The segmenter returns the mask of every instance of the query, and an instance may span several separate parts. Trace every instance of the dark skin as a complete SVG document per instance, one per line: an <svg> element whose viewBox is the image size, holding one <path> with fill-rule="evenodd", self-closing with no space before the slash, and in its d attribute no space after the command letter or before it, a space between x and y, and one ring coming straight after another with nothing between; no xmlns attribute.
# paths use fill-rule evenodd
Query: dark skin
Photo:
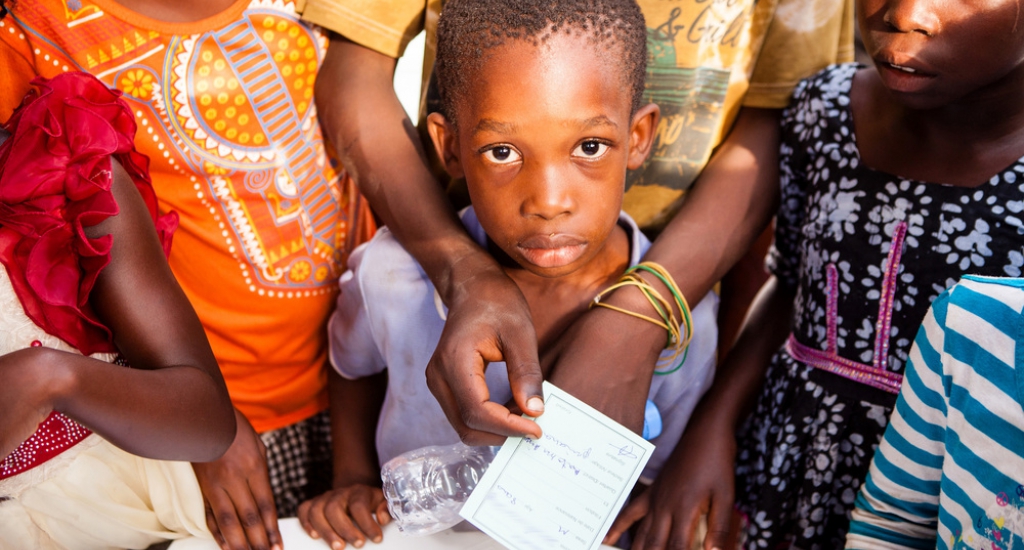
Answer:
<svg viewBox="0 0 1024 550"><path fill-rule="evenodd" d="M864 0L858 4L858 17L866 49L876 66L856 73L850 93L857 141L863 163L873 168L912 179L973 188L1024 155L1024 31L1015 24L1018 5L1015 0L1001 0L979 7L976 3L927 0ZM760 391L770 357L784 341L790 327L779 320L791 319L794 295L771 278L762 290L734 347L718 373L713 386L698 405L687 431L662 473L649 490L624 509L610 532L615 536L642 517L633 548L688 548L700 513L708 513L709 533L704 545L706 549L731 547L729 523L734 494L735 433Z"/></svg>
<svg viewBox="0 0 1024 550"><path fill-rule="evenodd" d="M301 525L312 538L321 538L334 549L343 548L349 543L360 549L367 539L379 544L383 535L381 528L391 521L381 487L381 477L375 442L377 420L383 405L387 384L387 373L354 380L343 379L331 368L329 375L334 477L332 490L300 504L298 515Z"/></svg>
<svg viewBox="0 0 1024 550"><path fill-rule="evenodd" d="M247 419L239 412L235 410L236 430L231 446L219 459L207 461L192 461L206 504L207 524L215 539L222 548L234 550L282 548L282 540L278 528L276 510L268 475L263 444ZM192 23L220 14L234 5L237 0L188 0L171 2L167 0L115 0L120 4L143 16L166 23Z"/></svg>
<svg viewBox="0 0 1024 550"><path fill-rule="evenodd" d="M742 109L732 131L710 160L679 212L653 244L644 259L662 264L673 276L684 296L703 296L749 247L751 243L767 224L777 205L778 195L777 180L778 110ZM635 431L642 426L644 405L655 363L664 346L665 332L648 323L602 308L593 308L574 323L563 339L563 351L549 379L556 385L573 388L574 394ZM641 312L647 303L638 292L613 292L607 301L615 306Z"/></svg>
<svg viewBox="0 0 1024 550"><path fill-rule="evenodd" d="M318 107L325 130L339 148L362 190L376 210L429 275L449 307L449 320L427 372L444 383L434 394L464 441L474 444L501 441L503 435L522 435L533 431L506 408L487 400L482 381L483 358L506 361L517 405L522 407L527 397L540 394L539 363L536 359L536 338L526 299L490 256L472 242L458 224L440 188L427 172L418 140L391 87L395 60L336 37L318 76ZM777 206L778 110L743 108L727 138L716 151L679 212L645 257L668 268L685 296L704 296L743 254L768 223ZM664 331L648 323L597 307L572 322L559 339L562 347L550 353L550 380L637 432L642 425L643 409L655 363L664 345ZM613 292L608 299L612 304L636 311L649 306L640 295L630 292ZM387 149L358 144L365 143L388 143ZM375 107L361 111L364 100Z"/></svg>
<svg viewBox="0 0 1024 550"><path fill-rule="evenodd" d="M505 360L516 405L534 417L543 411L526 406L530 398L541 396L541 377L529 307L517 286L501 270L499 265L464 233L436 181L429 174L418 138L392 90L393 59L335 36L317 80L317 103L323 127L373 208L427 272L449 309L449 321L427 370L432 391L463 440L471 444L494 444L505 436L535 433L536 427L502 405L488 401L480 375L487 361ZM777 152L777 110L743 109L731 133L713 157L676 218L657 241L647 257L669 268L685 296L703 296L730 268L766 226L775 208L778 192L774 164ZM589 311L564 332L565 359L556 358L551 380L635 431L642 426L643 408L655 363L664 343L663 330L603 308ZM641 294L617 291L610 298L615 305L638 310L648 307Z"/></svg>
<svg viewBox="0 0 1024 550"><path fill-rule="evenodd" d="M171 273L144 202L126 172L114 162L112 191L121 213L85 230L88 237L114 236L109 265L102 270L88 299L99 320L112 330L115 344L133 368L127 368L76 354L40 347L30 348L0 356L0 419L0 456L6 456L20 444L52 410L61 411L127 452L150 458L174 460L213 460L226 451L235 428L227 391L199 320Z"/></svg>
<svg viewBox="0 0 1024 550"><path fill-rule="evenodd" d="M681 439L655 482L627 505L620 513L605 539L608 544L614 543L630 527L637 523L632 549L692 548L700 517L707 515L708 530L704 543L705 550L736 547L732 525L734 494L735 431L751 409L761 388L770 358L789 335L791 315L794 295L784 289L771 277L754 300L735 346L716 372L715 382L696 408Z"/></svg>
<svg viewBox="0 0 1024 550"><path fill-rule="evenodd" d="M424 269L450 311L440 344L427 369L432 388L463 441L473 444L501 442L502 436L538 433L536 424L487 399L486 390L466 376L460 378L441 375L442 370L458 366L469 372L482 372L486 362L506 360L516 406L534 416L542 414L541 379L534 328L526 299L498 263L466 234L438 183L430 173L418 134L399 102L393 88L395 60L334 35L317 79L315 96L323 130L375 212ZM456 403L455 395L464 396Z"/></svg>
<svg viewBox="0 0 1024 550"><path fill-rule="evenodd" d="M617 224L626 170L640 166L651 148L658 115L657 106L648 105L631 114L631 87L620 85L625 73L609 56L594 55L594 46L587 37L558 34L539 47L520 40L493 49L459 106L457 125L437 113L429 117L429 130L439 154L452 177L466 177L478 218L491 240L490 248L508 276L515 281L529 305L540 347L546 357L570 322L584 312L595 295L617 281L629 262L629 245L625 231ZM381 490L374 436L383 396L380 376L357 380L335 379L331 410L346 425L336 448L335 490L301 505L299 517L307 531L338 549L350 544L360 548L367 539L378 542L383 538L380 526L390 522Z"/></svg>

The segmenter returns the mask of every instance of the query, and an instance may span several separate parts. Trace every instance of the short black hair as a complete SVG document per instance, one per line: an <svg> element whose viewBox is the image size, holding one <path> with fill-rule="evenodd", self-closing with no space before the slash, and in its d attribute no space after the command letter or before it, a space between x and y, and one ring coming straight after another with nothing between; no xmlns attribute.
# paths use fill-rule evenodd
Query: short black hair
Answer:
<svg viewBox="0 0 1024 550"><path fill-rule="evenodd" d="M647 32L643 14L634 0L450 0L443 5L437 29L437 49L435 71L440 99L440 112L454 124L454 108L465 88L470 72L479 68L487 51L503 44L508 40L527 40L539 45L558 32L569 34L575 32L589 37L596 44L620 48L620 63L632 86L632 113L642 105L647 61Z"/></svg>

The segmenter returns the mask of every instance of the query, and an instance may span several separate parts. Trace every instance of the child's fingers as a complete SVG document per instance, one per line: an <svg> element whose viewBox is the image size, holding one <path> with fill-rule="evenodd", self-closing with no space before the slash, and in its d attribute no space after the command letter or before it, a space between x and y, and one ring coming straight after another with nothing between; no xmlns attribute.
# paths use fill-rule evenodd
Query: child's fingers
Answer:
<svg viewBox="0 0 1024 550"><path fill-rule="evenodd" d="M349 510L349 514L359 529L372 541L378 544L382 539L382 531L380 527L373 517L371 506L370 496L367 491L362 491L357 497L350 501Z"/></svg>
<svg viewBox="0 0 1024 550"><path fill-rule="evenodd" d="M427 375L427 381L428 387L441 406L448 420L459 436L462 441L468 445L500 445L504 443L505 437L494 433L471 428L464 420L465 413L462 404L456 397L456 392L449 386L447 381L428 366ZM482 374L474 377L479 379L484 386L482 395L475 398L484 400L476 405L481 408L489 398ZM471 395L477 393L481 388L467 386ZM509 416L509 411L500 405L503 416ZM473 409L464 409L468 411L473 410L470 414L475 417L480 417ZM493 421L491 425L500 426L500 421ZM523 421L529 422L521 417L516 417Z"/></svg>
<svg viewBox="0 0 1024 550"><path fill-rule="evenodd" d="M260 512L260 508L247 486L231 496L237 512L237 519L244 533L244 537L248 542L248 546L242 545L242 549L250 547L255 550L270 548L268 529Z"/></svg>
<svg viewBox="0 0 1024 550"><path fill-rule="evenodd" d="M322 538L329 546L332 541L338 538L330 524L325 517L325 508L333 496L333 492L329 492L309 501L309 506L305 513L300 514L300 522L304 522L308 525L307 532L314 538Z"/></svg>
<svg viewBox="0 0 1024 550"><path fill-rule="evenodd" d="M315 502L321 499L317 498L317 499L308 500L301 503L297 511L297 517L302 527L311 538L319 538L319 534L313 527L309 519L311 510Z"/></svg>
<svg viewBox="0 0 1024 550"><path fill-rule="evenodd" d="M388 509L386 500L382 499L380 503L378 503L377 508L375 512L378 524L383 527L387 525L391 522L392 518Z"/></svg>
<svg viewBox="0 0 1024 550"><path fill-rule="evenodd" d="M690 548L677 543L680 541L672 541L673 528L678 526L674 525L673 517L668 514L648 515L643 522L649 525L644 538L642 544L634 543L632 548L635 550L639 548L646 550L661 550L669 548Z"/></svg>
<svg viewBox="0 0 1024 550"><path fill-rule="evenodd" d="M367 537L352 520L349 509L348 494L343 498L331 498L324 508L324 514L321 520L327 525L320 531L325 540L335 550L339 550L345 547L346 542L358 548L363 546Z"/></svg>
<svg viewBox="0 0 1024 550"><path fill-rule="evenodd" d="M650 500L649 490L644 492L632 501L621 511L611 527L603 542L609 545L613 544L621 538L622 534L635 523L647 515L649 508Z"/></svg>
<svg viewBox="0 0 1024 550"><path fill-rule="evenodd" d="M501 335L500 342L502 354L505 360L508 373L509 382L513 397L520 409L528 415L536 417L544 412L544 402L542 388L543 377L538 357L536 334L532 323L518 324L515 330L508 331Z"/></svg>
<svg viewBox="0 0 1024 550"><path fill-rule="evenodd" d="M269 480L269 474L266 469L262 468L255 475L248 478L249 489L259 517L262 528L265 532L267 541L272 548L280 549L283 544L279 529L275 502ZM253 528L259 531L259 526Z"/></svg>
<svg viewBox="0 0 1024 550"><path fill-rule="evenodd" d="M654 537L651 533L654 519L650 514L641 520L635 534L634 540L631 546L632 550L649 550L657 547L652 544L647 543L654 543Z"/></svg>
<svg viewBox="0 0 1024 550"><path fill-rule="evenodd" d="M213 509L208 500L204 498L205 512L207 525L216 543L222 548L226 546L224 538L219 529Z"/></svg>
<svg viewBox="0 0 1024 550"><path fill-rule="evenodd" d="M464 442L471 445L496 444L504 436L540 435L540 428L534 423L512 414L502 405L491 402L484 375L487 362L506 361L513 397L523 410L535 416L543 411L541 384L542 377L537 354L537 341L529 307L520 290L500 269L489 266L474 271L458 285L461 291L454 299L438 344L427 366L428 386Z"/></svg>
<svg viewBox="0 0 1024 550"><path fill-rule="evenodd" d="M259 470L257 474L248 478L249 487L258 513L267 536L268 542L273 546L281 547L282 541L279 531L275 501L269 480L269 474L265 468Z"/></svg>
<svg viewBox="0 0 1024 550"><path fill-rule="evenodd" d="M707 520L707 535L705 539L704 546L705 550L709 550L724 549L728 547L728 539L730 538L733 515L733 502L731 498L723 498L716 494L713 498Z"/></svg>
<svg viewBox="0 0 1024 550"><path fill-rule="evenodd" d="M309 527L307 530L313 538L321 538L326 543L333 548L345 548L345 541L335 533L334 528L326 517L326 509L328 504L332 501L333 493L328 493L310 501L310 506L305 514L300 516L300 522L308 522Z"/></svg>
<svg viewBox="0 0 1024 550"><path fill-rule="evenodd" d="M232 498L224 488L218 487L207 495L211 506L211 512L222 538L221 547L232 550L246 550L251 546ZM253 547L258 547L254 542Z"/></svg>

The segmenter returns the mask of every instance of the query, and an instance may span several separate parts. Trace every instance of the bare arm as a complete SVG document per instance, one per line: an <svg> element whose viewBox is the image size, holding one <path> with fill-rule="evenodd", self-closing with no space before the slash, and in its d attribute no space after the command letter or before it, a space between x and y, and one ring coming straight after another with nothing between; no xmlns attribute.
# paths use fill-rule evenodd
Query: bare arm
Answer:
<svg viewBox="0 0 1024 550"><path fill-rule="evenodd" d="M100 274L89 300L101 321L112 330L116 344L133 368L127 368L71 353L42 348L23 350L0 358L0 367L8 392L21 381L23 391L19 398L23 405L34 399L37 414L55 410L65 413L123 449L147 457L182 460L211 460L221 455L232 441L235 425L228 394L198 318L170 272L148 212L132 181L115 162L113 192L121 213L85 230L92 239L109 233L113 238L110 263ZM5 435L0 452L12 450L11 442ZM17 363L27 361L33 363L30 368L15 368ZM24 418L20 416L0 414L0 418Z"/></svg>
<svg viewBox="0 0 1024 550"><path fill-rule="evenodd" d="M681 210L654 243L643 259L659 263L670 272L684 295L693 303L699 301L749 247L766 226L777 207L779 190L778 181L779 110L743 109L732 131L716 152L691 191ZM603 308L594 308L574 324L551 377L552 381L627 426L639 431L654 364L665 343L665 331L649 323ZM649 307L640 293L629 288L612 293L607 302L634 311L643 311Z"/></svg>
<svg viewBox="0 0 1024 550"><path fill-rule="evenodd" d="M768 224L777 209L779 197L778 168L778 153L780 141L779 110L743 108L740 113L732 131L716 151L694 186L680 211L653 245L645 258L663 264L675 278L684 295L696 299L706 294L747 250Z"/></svg>
<svg viewBox="0 0 1024 550"><path fill-rule="evenodd" d="M441 188L429 172L418 134L395 95L392 82L395 60L335 35L318 76L315 95L323 129L373 209L426 271L450 310L442 338L427 371L430 388L464 441L478 443L501 441L492 434L540 434L534 423L512 414L503 405L490 402L482 373L487 362L506 360L517 405L537 415L542 411L526 406L529 399L541 396L541 377L532 320L523 295L492 258L475 243L462 228Z"/></svg>
<svg viewBox="0 0 1024 550"><path fill-rule="evenodd" d="M714 383L695 410L683 436L656 480L648 490L624 509L613 526L606 540L614 540L634 522L641 521L632 549L691 548L694 529L701 514L708 514L708 535L704 544L705 549L735 547L736 542L727 540L734 501L735 431L754 405L761 389L770 359L789 335L794 295L771 277L761 289L742 328L737 342L717 373Z"/></svg>
<svg viewBox="0 0 1024 550"><path fill-rule="evenodd" d="M381 483L380 471L376 449L376 430L387 387L387 373L383 372L373 376L352 380L343 378L332 370L329 374L331 406L332 445L334 450L334 472L333 487L338 488L360 483L379 487Z"/></svg>
<svg viewBox="0 0 1024 550"><path fill-rule="evenodd" d="M331 417L334 475L333 490L300 504L298 516L305 530L315 538L321 538L331 546L350 544L360 547L369 539L378 543L382 540L382 527L391 521L381 487L381 478L375 442L377 422L383 403L387 386L387 374L383 372L373 376L352 380L343 378L331 369L330 373Z"/></svg>

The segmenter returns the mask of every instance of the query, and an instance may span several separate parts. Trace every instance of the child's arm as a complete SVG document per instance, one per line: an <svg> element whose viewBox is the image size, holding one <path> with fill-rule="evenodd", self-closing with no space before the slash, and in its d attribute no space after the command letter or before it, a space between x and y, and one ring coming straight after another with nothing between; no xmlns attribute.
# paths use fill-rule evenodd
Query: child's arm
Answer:
<svg viewBox="0 0 1024 550"><path fill-rule="evenodd" d="M725 548L732 511L734 494L735 431L754 403L761 388L770 359L788 335L794 295L772 277L760 291L745 322L737 342L717 373L714 383L697 407L683 436L652 486L622 510L604 542L612 544L633 524L641 520L632 548L690 548L700 514L708 513L708 535L704 548Z"/></svg>
<svg viewBox="0 0 1024 550"><path fill-rule="evenodd" d="M333 490L300 504L298 516L303 527L313 538L321 538L333 547L337 543L362 546L367 538L378 544L382 539L381 527L391 521L381 487L381 478L375 444L377 420L383 403L387 385L387 372L354 380L344 378L332 369L328 372L330 379L331 421L334 477Z"/></svg>
<svg viewBox="0 0 1024 550"><path fill-rule="evenodd" d="M943 377L949 374L944 372L942 359L945 343L946 318L949 302L948 291L933 302L918 332L909 356L900 393L882 441L872 460L868 476L857 497L846 544L847 548L935 548L939 510L940 484L945 454L947 411Z"/></svg>
<svg viewBox="0 0 1024 550"><path fill-rule="evenodd" d="M378 335L388 335L388 324L382 324L379 314L400 306L387 299L394 285L384 282L402 278L392 271L394 254L400 254L409 265L413 261L392 238L388 228L382 228L372 240L355 249L348 258L347 270L340 279L337 304L328 326L330 353L329 385L333 459L333 490L300 504L298 516L303 527L313 538L321 538L331 545L362 544L366 538L379 542L382 536L380 527L390 521L382 491L378 456L376 450L376 430L388 384L387 364ZM423 280L424 289L430 286ZM370 516L377 514L377 522Z"/></svg>
<svg viewBox="0 0 1024 550"><path fill-rule="evenodd" d="M778 157L780 139L779 110L743 108L730 134L718 148L689 193L682 207L645 255L644 259L662 264L673 276L684 296L694 299L705 295L747 249L768 224L779 201ZM604 308L594 308L580 317L566 333L564 350L551 375L552 382L636 431L642 426L644 403L650 384L652 368L665 344L665 331L651 324ZM615 292L606 298L608 303L633 311L645 311L649 306L640 293L628 290Z"/></svg>
<svg viewBox="0 0 1024 550"><path fill-rule="evenodd" d="M113 163L113 194L121 213L85 230L90 239L112 234L113 242L109 264L100 273L89 300L100 320L113 331L115 343L132 368L110 364L84 356L38 347L0 356L0 435L0 455L5 455L35 430L36 424L52 410L63 412L126 451L146 457L180 460L211 460L221 455L232 439L235 427L229 397L199 320L171 274L145 204L131 179L117 163Z"/></svg>

